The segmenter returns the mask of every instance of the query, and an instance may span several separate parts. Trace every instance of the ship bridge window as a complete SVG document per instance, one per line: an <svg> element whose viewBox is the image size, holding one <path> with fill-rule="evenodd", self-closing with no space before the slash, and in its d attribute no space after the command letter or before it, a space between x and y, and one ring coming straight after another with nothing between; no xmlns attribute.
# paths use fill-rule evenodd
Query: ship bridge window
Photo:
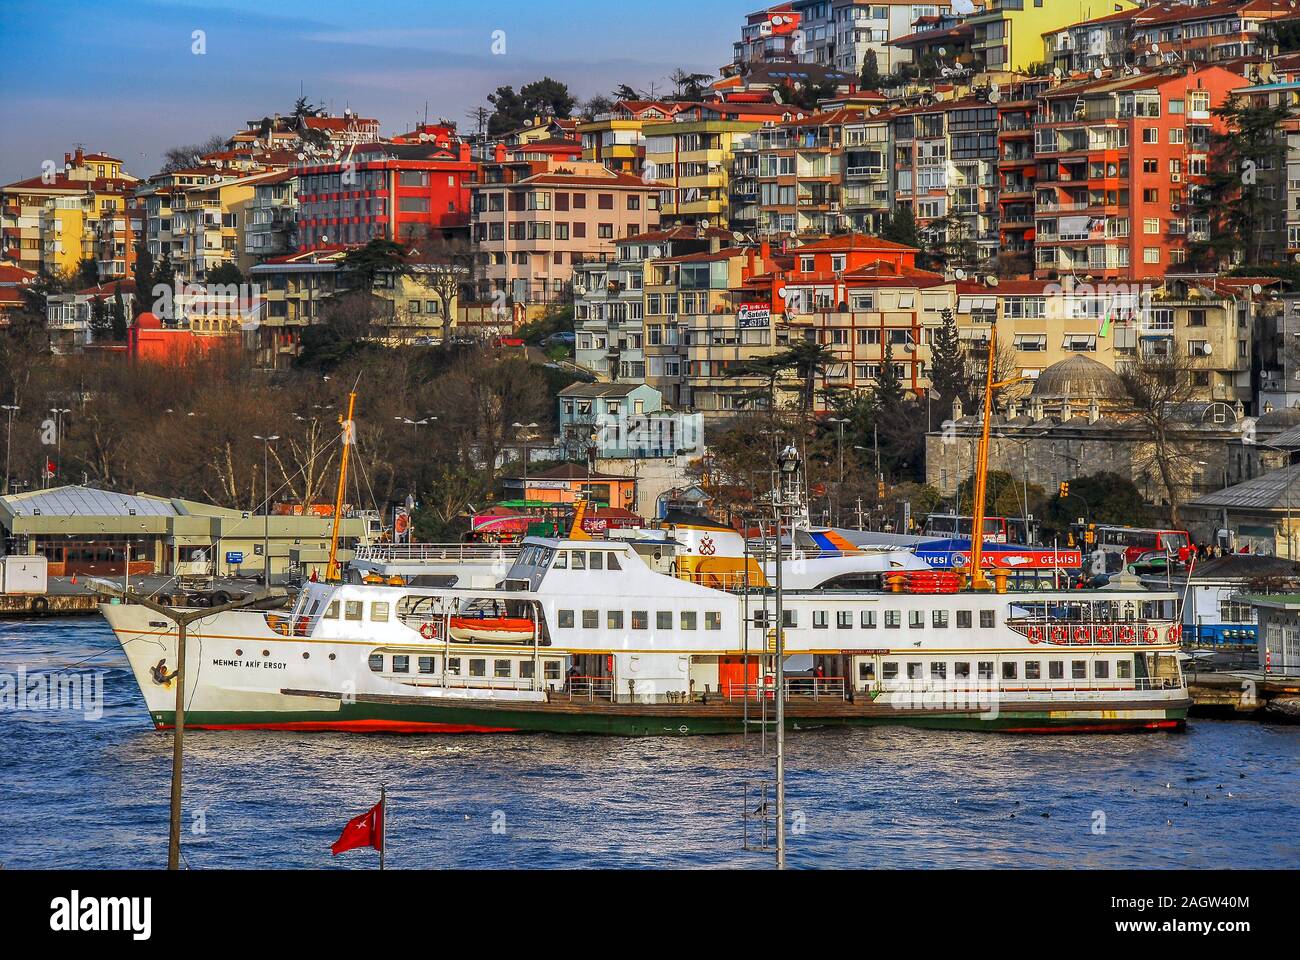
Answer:
<svg viewBox="0 0 1300 960"><path fill-rule="evenodd" d="M373 622L387 622L389 619L389 608L390 606L388 602L375 601L370 604L370 620Z"/></svg>
<svg viewBox="0 0 1300 960"><path fill-rule="evenodd" d="M409 673L409 655L394 655L392 658L392 672L397 673Z"/></svg>
<svg viewBox="0 0 1300 960"><path fill-rule="evenodd" d="M607 628L611 630L619 630L623 629L624 617L622 610L611 610L607 612Z"/></svg>
<svg viewBox="0 0 1300 960"><path fill-rule="evenodd" d="M836 620L836 625L837 629L850 629L853 625L853 615L851 610L843 610L837 611Z"/></svg>
<svg viewBox="0 0 1300 960"><path fill-rule="evenodd" d="M943 629L949 627L949 611L945 610L934 610L932 613L932 627L939 629Z"/></svg>
<svg viewBox="0 0 1300 960"><path fill-rule="evenodd" d="M893 680L898 678L898 662L884 662L882 665L882 680Z"/></svg>
<svg viewBox="0 0 1300 960"><path fill-rule="evenodd" d="M1026 661L1025 666L1025 680L1036 680L1041 679L1041 661Z"/></svg>
<svg viewBox="0 0 1300 960"><path fill-rule="evenodd" d="M1109 679L1109 661L1103 659L1099 659L1094 662L1094 677L1097 679Z"/></svg>
<svg viewBox="0 0 1300 960"><path fill-rule="evenodd" d="M1119 660L1116 664L1116 677L1120 679L1131 679L1133 665L1131 661L1127 660Z"/></svg>
<svg viewBox="0 0 1300 960"><path fill-rule="evenodd" d="M621 565L618 558L618 554L614 553L609 553L607 556L607 569L612 570L621 570Z"/></svg>
<svg viewBox="0 0 1300 960"><path fill-rule="evenodd" d="M571 569L576 570L586 570L586 553L583 551L571 551L572 563Z"/></svg>
<svg viewBox="0 0 1300 960"><path fill-rule="evenodd" d="M994 628L996 621L996 612L993 610L980 610L980 624L981 628Z"/></svg>
<svg viewBox="0 0 1300 960"><path fill-rule="evenodd" d="M860 623L862 628L873 629L877 628L877 619L875 610L861 610Z"/></svg>
<svg viewBox="0 0 1300 960"><path fill-rule="evenodd" d="M382 654L371 654L368 659L368 665L372 672L382 672L384 665L384 658Z"/></svg>
<svg viewBox="0 0 1300 960"><path fill-rule="evenodd" d="M717 611L706 611L704 617L705 629L709 631L717 631L721 630L721 613Z"/></svg>
<svg viewBox="0 0 1300 960"><path fill-rule="evenodd" d="M421 656L417 658L417 668L419 673L424 674L432 674L436 672L436 658L431 656Z"/></svg>
<svg viewBox="0 0 1300 960"><path fill-rule="evenodd" d="M925 625L925 612L922 610L911 610L908 615L909 617L909 629L923 628Z"/></svg>
<svg viewBox="0 0 1300 960"><path fill-rule="evenodd" d="M798 622L797 611L792 609L783 609L783 616L784 626L788 628L794 628L798 626Z"/></svg>
<svg viewBox="0 0 1300 960"><path fill-rule="evenodd" d="M324 619L337 620L339 615L339 600L335 600L330 602L323 616Z"/></svg>
<svg viewBox="0 0 1300 960"><path fill-rule="evenodd" d="M486 659L469 659L469 677L486 677Z"/></svg>
<svg viewBox="0 0 1300 960"><path fill-rule="evenodd" d="M1018 678L1018 664L1014 661L1004 661L1002 664L1002 678L1005 680L1013 680Z"/></svg>
<svg viewBox="0 0 1300 960"><path fill-rule="evenodd" d="M813 612L813 629L828 629L828 613L824 610L818 610Z"/></svg>
<svg viewBox="0 0 1300 960"><path fill-rule="evenodd" d="M1049 670L1049 679L1054 680L1059 680L1064 678L1064 661L1056 659L1048 662Z"/></svg>
<svg viewBox="0 0 1300 960"><path fill-rule="evenodd" d="M959 661L954 663L954 679L969 679L971 674L970 661Z"/></svg>
<svg viewBox="0 0 1300 960"><path fill-rule="evenodd" d="M568 569L568 551L557 551L555 557L552 567L554 569Z"/></svg>
<svg viewBox="0 0 1300 960"><path fill-rule="evenodd" d="M885 610L884 625L886 629L898 629L901 625L901 611L895 609Z"/></svg>
<svg viewBox="0 0 1300 960"><path fill-rule="evenodd" d="M350 600L345 602L345 619L349 621L361 621L363 618L363 606L362 601Z"/></svg>
<svg viewBox="0 0 1300 960"><path fill-rule="evenodd" d="M977 678L983 680L992 680L994 676L994 663L991 661L979 661L977 664Z"/></svg>
<svg viewBox="0 0 1300 960"><path fill-rule="evenodd" d="M923 664L919 662L906 662L906 674L908 679L913 680L923 679Z"/></svg>
<svg viewBox="0 0 1300 960"><path fill-rule="evenodd" d="M1088 664L1083 660L1073 660L1071 663L1071 669L1072 679L1086 679L1087 675L1086 665Z"/></svg>
<svg viewBox="0 0 1300 960"><path fill-rule="evenodd" d="M945 680L947 677L947 663L942 661L932 661L930 664L930 675L931 679L936 679Z"/></svg>
<svg viewBox="0 0 1300 960"><path fill-rule="evenodd" d="M960 629L969 629L972 625L972 614L970 610L956 610L956 627Z"/></svg>
<svg viewBox="0 0 1300 960"><path fill-rule="evenodd" d="M599 624L599 610L584 609L582 615L582 623L584 629L597 629Z"/></svg>
<svg viewBox="0 0 1300 960"><path fill-rule="evenodd" d="M649 615L648 611L642 610L633 610L631 613L631 630L647 630L649 627Z"/></svg>

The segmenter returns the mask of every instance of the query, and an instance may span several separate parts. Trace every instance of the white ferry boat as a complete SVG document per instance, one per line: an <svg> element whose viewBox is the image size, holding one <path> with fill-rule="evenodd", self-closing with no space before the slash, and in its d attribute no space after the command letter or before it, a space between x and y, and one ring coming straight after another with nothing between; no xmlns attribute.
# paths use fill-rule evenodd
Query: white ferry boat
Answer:
<svg viewBox="0 0 1300 960"><path fill-rule="evenodd" d="M1030 733L1175 730L1183 727L1190 704L1177 657L1180 636L1178 595L1144 590L961 592L959 576L872 552L787 560L784 596L786 675L781 691L774 686L775 595L761 559L750 556L737 532L704 520L606 538L529 539L495 587L418 587L401 583L307 583L290 612L227 611L203 618L189 626L185 672L185 725L198 728L483 733L534 731L645 736L733 733L771 721L776 696L784 697L788 729L884 723ZM113 602L101 608L125 651L157 728L175 721L176 627L140 605Z"/></svg>

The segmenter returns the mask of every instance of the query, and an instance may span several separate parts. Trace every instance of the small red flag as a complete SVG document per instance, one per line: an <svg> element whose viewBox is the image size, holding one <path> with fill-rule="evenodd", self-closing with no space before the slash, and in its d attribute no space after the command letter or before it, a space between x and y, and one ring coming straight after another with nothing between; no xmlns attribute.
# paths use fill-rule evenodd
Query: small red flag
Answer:
<svg viewBox="0 0 1300 960"><path fill-rule="evenodd" d="M51 460L47 460L46 470L49 477L54 477L56 473L56 464Z"/></svg>
<svg viewBox="0 0 1300 960"><path fill-rule="evenodd" d="M383 805L382 801L365 813L351 820L344 828L339 838L331 847L333 855L352 849L370 846L382 852L384 841Z"/></svg>

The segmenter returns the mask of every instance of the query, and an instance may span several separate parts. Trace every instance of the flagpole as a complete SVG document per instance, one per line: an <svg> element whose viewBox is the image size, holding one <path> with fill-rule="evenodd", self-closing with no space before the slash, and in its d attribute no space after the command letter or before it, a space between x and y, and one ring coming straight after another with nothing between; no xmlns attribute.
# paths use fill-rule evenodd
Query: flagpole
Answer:
<svg viewBox="0 0 1300 960"><path fill-rule="evenodd" d="M381 783L380 822L380 864L379 868L382 872L385 867L386 839L387 827L386 792L386 785Z"/></svg>

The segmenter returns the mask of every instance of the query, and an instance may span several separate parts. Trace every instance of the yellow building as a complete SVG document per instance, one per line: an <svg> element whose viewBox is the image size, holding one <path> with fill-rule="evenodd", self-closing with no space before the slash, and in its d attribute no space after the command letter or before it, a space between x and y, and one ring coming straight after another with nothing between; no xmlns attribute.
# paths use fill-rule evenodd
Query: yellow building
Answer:
<svg viewBox="0 0 1300 960"><path fill-rule="evenodd" d="M782 122L798 113L797 108L773 104L708 103L687 105L671 122L644 125L646 168L645 177L663 183L660 204L661 223L667 226L707 222L709 226L727 227L729 222L729 200L733 149L738 139L768 123Z"/></svg>
<svg viewBox="0 0 1300 960"><path fill-rule="evenodd" d="M202 282L210 271L227 262L234 262L245 274L257 259L246 251L245 233L254 198L256 183L278 175L272 171L246 176L215 173L205 178L205 182L172 193L170 203L170 227L171 255L178 280Z"/></svg>
<svg viewBox="0 0 1300 960"><path fill-rule="evenodd" d="M988 71L1021 72L1044 59L1044 34L1087 20L1098 11L1098 5L1086 0L988 0L984 9L967 17L966 21L975 31L971 48L978 62ZM1104 12L1137 7L1135 0L1112 0L1104 6Z"/></svg>
<svg viewBox="0 0 1300 960"><path fill-rule="evenodd" d="M686 106L681 103L620 100L609 113L597 115L593 121L580 124L577 129L582 144L584 161L601 163L612 171L639 174L645 161L644 127L648 124L660 124L668 121Z"/></svg>
<svg viewBox="0 0 1300 960"><path fill-rule="evenodd" d="M49 163L41 174L0 188L0 255L24 269L47 273L75 271L83 259L95 260L98 225L102 216L116 216L127 208L136 179L122 171L122 160L103 154L87 154L79 147L75 152L66 154L62 168Z"/></svg>

